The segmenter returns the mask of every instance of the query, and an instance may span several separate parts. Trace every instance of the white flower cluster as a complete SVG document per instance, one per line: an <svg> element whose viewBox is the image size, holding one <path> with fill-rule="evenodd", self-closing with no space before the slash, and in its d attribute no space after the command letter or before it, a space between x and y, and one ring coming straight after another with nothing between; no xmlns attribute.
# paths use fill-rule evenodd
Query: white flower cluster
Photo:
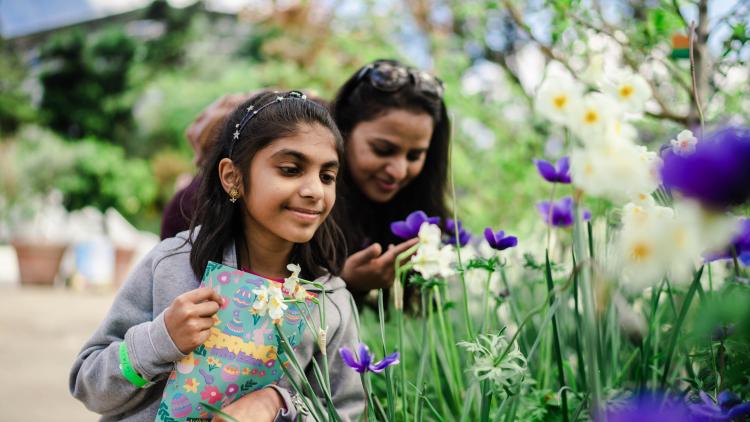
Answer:
<svg viewBox="0 0 750 422"><path fill-rule="evenodd" d="M651 193L659 186L658 171L661 161L656 154L635 143L636 129L627 121L642 113L651 94L648 84L642 76L627 72L611 72L610 76L600 83L601 92L584 93L583 84L566 74L548 74L537 92L535 103L537 111L546 118L569 129L580 141L580 146L573 148L571 155L571 175L573 184L590 195L607 198L622 203L641 193Z"/></svg>
<svg viewBox="0 0 750 422"><path fill-rule="evenodd" d="M289 307L285 302L285 297L283 289L276 285L262 286L251 291L257 296L251 308L252 313L263 316L267 313L272 320L279 321L283 318L284 312ZM296 301L304 301L307 296L307 291L300 283L299 274L301 270L300 266L296 264L288 264L287 268L292 274L288 277L284 279L283 288L288 294L292 298Z"/></svg>
<svg viewBox="0 0 750 422"><path fill-rule="evenodd" d="M682 285L690 282L692 273L704 254L714 251L728 243L736 227L736 219L732 217L707 213L696 203L686 201L676 202L674 209L656 205L650 196L644 196L641 201L626 204L623 209L622 220L622 228L617 237L614 260L616 269L621 273L626 289L633 291L640 291L661 281L664 276L668 277L673 284Z"/></svg>
<svg viewBox="0 0 750 422"><path fill-rule="evenodd" d="M450 276L455 272L453 264L456 256L455 251L452 245L442 245L440 228L436 225L425 222L421 226L418 234L419 242L419 246L415 255L411 257L414 270L420 273L425 279L429 279L437 277L446 278Z"/></svg>

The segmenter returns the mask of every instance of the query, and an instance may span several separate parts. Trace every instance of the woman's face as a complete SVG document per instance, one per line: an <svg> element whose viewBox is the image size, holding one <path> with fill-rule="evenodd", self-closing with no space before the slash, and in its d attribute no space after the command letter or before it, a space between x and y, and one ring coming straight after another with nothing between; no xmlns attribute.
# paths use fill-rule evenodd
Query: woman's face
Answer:
<svg viewBox="0 0 750 422"><path fill-rule="evenodd" d="M282 242L301 243L309 241L331 211L335 201L335 183L339 166L339 161L335 146L335 138L329 129L319 124L302 124L293 136L279 139L257 152L250 163L248 189L243 195L242 199L247 210L246 217L246 224L252 236L261 236L272 243Z"/></svg>
<svg viewBox="0 0 750 422"><path fill-rule="evenodd" d="M346 149L347 162L354 181L361 191L372 201L382 203L388 202L402 189L418 176L422 170L432 135L434 123L432 117L426 113L409 111L401 109L392 109L373 119L358 123L350 133Z"/></svg>

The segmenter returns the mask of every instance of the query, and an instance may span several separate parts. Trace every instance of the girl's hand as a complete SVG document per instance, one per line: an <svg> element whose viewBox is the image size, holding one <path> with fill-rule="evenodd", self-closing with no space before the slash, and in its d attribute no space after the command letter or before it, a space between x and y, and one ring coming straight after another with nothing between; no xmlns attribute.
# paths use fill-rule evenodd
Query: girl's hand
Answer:
<svg viewBox="0 0 750 422"><path fill-rule="evenodd" d="M341 276L346 282L349 288L356 291L368 291L373 289L388 288L393 284L395 272L394 263L397 256L417 243L418 239L414 238L394 246L390 245L387 251L381 254L382 250L381 246L376 243L348 257L344 265Z"/></svg>
<svg viewBox="0 0 750 422"><path fill-rule="evenodd" d="M219 294L210 288L200 288L186 292L175 298L169 307L165 310L164 319L167 330L174 343L182 353L187 354L206 341L210 334L210 329L214 323L212 316L220 309L221 298Z"/></svg>
<svg viewBox="0 0 750 422"><path fill-rule="evenodd" d="M272 388L266 387L248 394L240 398L228 405L222 408L222 411L240 421L248 421L269 422L274 421L280 409L284 409L284 403L278 392ZM225 419L217 415L213 419L214 422L225 422Z"/></svg>

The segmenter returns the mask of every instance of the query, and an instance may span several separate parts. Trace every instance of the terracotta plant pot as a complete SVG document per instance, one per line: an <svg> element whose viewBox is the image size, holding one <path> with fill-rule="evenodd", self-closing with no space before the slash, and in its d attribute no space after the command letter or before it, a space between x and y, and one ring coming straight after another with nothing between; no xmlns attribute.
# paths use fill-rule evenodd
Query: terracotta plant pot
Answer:
<svg viewBox="0 0 750 422"><path fill-rule="evenodd" d="M52 286L57 275L62 257L66 249L66 245L62 244L48 243L36 243L24 241L13 241L12 244L16 251L19 267L20 278L21 284L32 285L43 285Z"/></svg>

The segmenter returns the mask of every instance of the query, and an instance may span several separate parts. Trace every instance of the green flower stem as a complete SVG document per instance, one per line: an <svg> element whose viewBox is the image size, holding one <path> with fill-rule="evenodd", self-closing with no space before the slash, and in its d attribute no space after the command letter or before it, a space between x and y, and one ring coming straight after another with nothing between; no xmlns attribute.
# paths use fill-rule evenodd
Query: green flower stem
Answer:
<svg viewBox="0 0 750 422"><path fill-rule="evenodd" d="M660 384L663 390L666 386L666 382L669 375L671 363L681 328L700 281L704 267L702 265L700 268L695 274L693 282L686 296L674 328L671 340L669 346Z"/></svg>
<svg viewBox="0 0 750 422"><path fill-rule="evenodd" d="M440 375L438 357L438 349L435 337L435 320L432 303L434 302L434 296L432 290L430 288L427 304L430 343L429 352L431 359L431 364L433 376L433 380L435 384L435 389L438 401L441 405L444 414L450 414L449 410L447 406L447 401L444 395L443 388L443 384L439 381L443 378ZM449 381L448 385L451 395L453 395L453 385Z"/></svg>
<svg viewBox="0 0 750 422"><path fill-rule="evenodd" d="M459 240L458 222L457 213L457 200L455 186L454 168L452 164L452 157L450 159L450 173L451 193L453 205L453 219L455 224L455 228L454 232L457 251L457 260L459 271L459 277L462 285L464 318L467 332L466 336L472 336L474 332L472 321L469 311L468 296L468 290L465 280L461 255L461 248ZM450 151L452 156L453 147L453 144L452 142Z"/></svg>
<svg viewBox="0 0 750 422"><path fill-rule="evenodd" d="M455 389L453 392L456 403L461 403L460 391L463 391L463 385L461 372L457 354L455 337L453 337L451 328L446 322L444 311L444 306L441 297L441 292L438 286L433 287L439 325L443 340L446 356L449 362L450 366L452 382L454 383Z"/></svg>
<svg viewBox="0 0 750 422"><path fill-rule="evenodd" d="M327 344L328 340L327 331L326 308L325 304L327 303L326 298L326 290L324 287L321 291L322 303L319 307L320 321L320 328L325 330L326 343L321 351L324 357L323 362L323 371L325 378L325 383L329 392L331 391L331 385L328 361ZM314 333L316 334L316 338L319 337L319 333Z"/></svg>
<svg viewBox="0 0 750 422"><path fill-rule="evenodd" d="M489 385L490 381L485 380L481 382L480 393L481 391L481 399L480 422L488 422L490 410L493 394Z"/></svg>
<svg viewBox="0 0 750 422"><path fill-rule="evenodd" d="M328 420L318 400L316 395L295 355L284 334L280 329L278 325L274 324L274 327L281 340L281 345L289 362L297 372L302 383L301 388L292 375L282 362L281 368L300 397L307 397L312 404L307 404L308 409L315 418L320 421L326 421Z"/></svg>
<svg viewBox="0 0 750 422"><path fill-rule="evenodd" d="M422 339L420 343L420 347L427 345L427 337L429 326L428 327L427 310L428 303L425 299L425 294L420 294L421 302L422 333ZM420 353L420 358L416 381L416 385L418 389L423 385L424 375L428 354L426 353ZM414 402L414 409L413 414L416 422L420 413L420 406L421 400L418 392Z"/></svg>
<svg viewBox="0 0 750 422"><path fill-rule="evenodd" d="M517 324L521 323L520 313L518 309L514 300L510 300L506 303L508 303L512 312L514 320ZM504 286L508 292L511 292L510 288L504 268L500 267L500 272L501 280ZM529 347L526 339L523 335L520 339L519 347L524 354L528 353Z"/></svg>
<svg viewBox="0 0 750 422"><path fill-rule="evenodd" d="M404 344L404 337L405 327L403 310L396 310L394 313L394 318L398 327L397 332L397 338L399 346L400 358L399 366L400 374L400 382L401 386L400 397L402 402L401 411L401 420L407 421L407 413L409 400L408 395L408 391L406 387L406 365L405 358L406 356Z"/></svg>
<svg viewBox="0 0 750 422"><path fill-rule="evenodd" d="M367 372L360 374L361 379L364 391L367 398L366 404L366 408L364 414L366 422L367 422L371 416L375 421L375 412L374 414L375 406L373 401L373 397L371 392L370 381Z"/></svg>
<svg viewBox="0 0 750 422"><path fill-rule="evenodd" d="M577 382L581 384L581 391L586 391L586 373L582 349L581 330L577 329L575 331L575 338L576 354L578 365L577 364L580 380ZM578 271L575 271L577 267L575 253L571 252L574 271L573 276L573 285L575 320L576 327L581 327L582 325L580 311L579 300Z"/></svg>
<svg viewBox="0 0 750 422"><path fill-rule="evenodd" d="M598 333L596 321L597 317L595 308L593 286L590 266L582 268L580 280L581 294L583 309L583 323L581 327L584 334L585 355L588 375L587 385L591 393L591 404L590 409L592 414L600 414L603 397L601 387L598 354ZM583 229L582 209L576 204L575 213L574 236L573 243L576 256L583 257L587 256L585 251L586 239ZM592 242L589 241L589 249L593 252Z"/></svg>
<svg viewBox="0 0 750 422"><path fill-rule="evenodd" d="M556 356L558 372L558 379L561 390L561 397L563 417L564 422L568 422L568 415L567 392L563 366L563 362L559 337L559 332L557 318L554 314L552 318L553 340L554 352ZM548 291L551 295L549 301L549 305L552 306L555 301L555 298L553 294L554 286L552 277L548 251L545 251L545 273Z"/></svg>
<svg viewBox="0 0 750 422"><path fill-rule="evenodd" d="M390 421L395 421L395 396L393 380L391 374L390 368L386 368L384 372L385 372L388 407L388 416ZM378 289L378 312L381 336L383 356L386 356L387 350L385 333L384 310L384 306L383 289Z"/></svg>
<svg viewBox="0 0 750 422"><path fill-rule="evenodd" d="M489 312L490 285L490 284L493 271L488 271L487 277L485 283L485 294L483 310L483 318L481 327L480 331L475 334L478 335L483 332L487 332L490 330L491 324Z"/></svg>

